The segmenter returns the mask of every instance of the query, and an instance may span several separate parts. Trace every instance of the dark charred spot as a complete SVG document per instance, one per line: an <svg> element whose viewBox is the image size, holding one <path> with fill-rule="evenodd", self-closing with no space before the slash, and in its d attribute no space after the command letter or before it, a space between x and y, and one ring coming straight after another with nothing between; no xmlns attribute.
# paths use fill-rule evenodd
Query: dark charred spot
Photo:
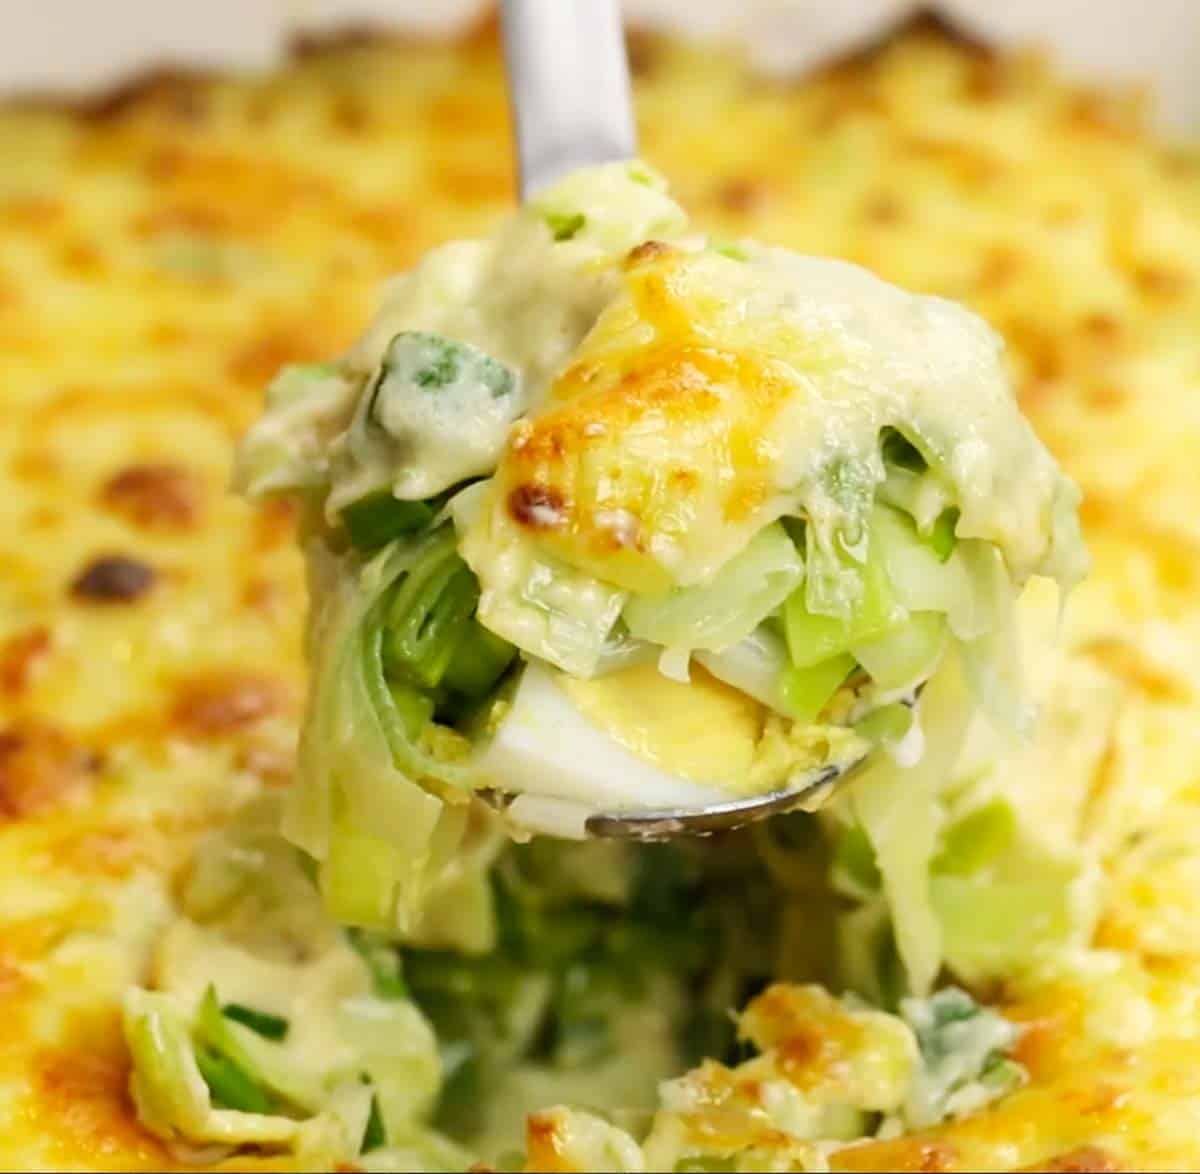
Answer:
<svg viewBox="0 0 1200 1174"><path fill-rule="evenodd" d="M1139 291L1147 297L1164 300L1171 300L1186 292L1189 283L1187 276L1181 271L1160 265L1147 264L1136 266L1133 275L1134 281Z"/></svg>
<svg viewBox="0 0 1200 1174"><path fill-rule="evenodd" d="M970 101L985 103L995 101L1005 96L1010 88L1011 76L1003 59L986 56L981 56L968 62L963 87L964 96Z"/></svg>
<svg viewBox="0 0 1200 1174"><path fill-rule="evenodd" d="M196 523L200 515L203 491L202 483L195 474L180 466L163 463L131 466L116 474L105 483L100 492L101 503L140 527L155 530L187 530Z"/></svg>
<svg viewBox="0 0 1200 1174"><path fill-rule="evenodd" d="M723 208L731 212L745 214L750 213L762 207L769 195L768 187L763 181L751 178L736 177L724 181L716 189L715 196L717 203Z"/></svg>
<svg viewBox="0 0 1200 1174"><path fill-rule="evenodd" d="M175 704L171 712L172 723L190 734L205 737L216 737L249 727L266 717L281 711L286 706L286 694L282 684L272 679L229 672L211 674L187 679L178 684Z"/></svg>
<svg viewBox="0 0 1200 1174"><path fill-rule="evenodd" d="M556 529L565 522L565 502L561 493L553 487L531 483L516 487L509 495L507 505L511 516L520 524L536 530Z"/></svg>
<svg viewBox="0 0 1200 1174"><path fill-rule="evenodd" d="M75 279L84 280L99 276L103 273L105 266L103 254L90 242L78 239L65 241L58 251L59 265L68 276Z"/></svg>
<svg viewBox="0 0 1200 1174"><path fill-rule="evenodd" d="M777 1046L781 1069L786 1072L807 1068L815 1064L824 1052L824 1039L820 1031L815 1028L805 1026L793 1031Z"/></svg>
<svg viewBox="0 0 1200 1174"><path fill-rule="evenodd" d="M1022 255L1014 249L999 246L988 249L985 253L975 279L976 287L981 291L995 292L1008 285L1018 277L1024 264Z"/></svg>
<svg viewBox="0 0 1200 1174"><path fill-rule="evenodd" d="M1079 324L1080 333L1087 339L1098 344L1114 344L1119 341L1122 333L1121 322L1110 314L1097 312L1086 315L1082 318Z"/></svg>
<svg viewBox="0 0 1200 1174"><path fill-rule="evenodd" d="M670 252L670 246L663 242L655 240L647 240L631 249L626 258L626 264L630 267L653 260Z"/></svg>
<svg viewBox="0 0 1200 1174"><path fill-rule="evenodd" d="M905 220L905 206L900 198L890 193L880 192L869 197L862 208L865 220L877 225L895 225Z"/></svg>
<svg viewBox="0 0 1200 1174"><path fill-rule="evenodd" d="M93 781L101 766L100 756L77 742L56 726L41 722L30 722L0 730L0 819L19 819L43 813L78 794Z"/></svg>
<svg viewBox="0 0 1200 1174"><path fill-rule="evenodd" d="M630 71L635 78L646 78L655 71L662 57L664 43L661 37L647 30L634 28L626 30L625 42Z"/></svg>
<svg viewBox="0 0 1200 1174"><path fill-rule="evenodd" d="M51 649L51 634L47 627L39 626L24 632L16 634L0 645L0 693L12 696L19 695L28 688L39 666Z"/></svg>
<svg viewBox="0 0 1200 1174"><path fill-rule="evenodd" d="M193 123L202 121L208 108L205 87L206 74L201 70L191 70L178 67L154 67L97 95L64 104L89 119L103 121L126 116L140 109L155 107L178 122Z"/></svg>
<svg viewBox="0 0 1200 1174"><path fill-rule="evenodd" d="M331 120L334 127L349 136L360 135L370 127L370 111L361 98L352 94L342 94L334 100L331 111Z"/></svg>
<svg viewBox="0 0 1200 1174"><path fill-rule="evenodd" d="M139 560L124 555L106 555L94 559L75 577L70 586L70 594L78 600L103 604L132 602L147 594L154 586L156 575L152 568Z"/></svg>

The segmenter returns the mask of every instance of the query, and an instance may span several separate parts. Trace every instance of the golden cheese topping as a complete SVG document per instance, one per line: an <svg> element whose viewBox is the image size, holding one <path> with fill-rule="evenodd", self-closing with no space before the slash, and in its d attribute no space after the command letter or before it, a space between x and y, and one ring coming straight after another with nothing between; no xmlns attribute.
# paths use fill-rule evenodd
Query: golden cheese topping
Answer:
<svg viewBox="0 0 1200 1174"><path fill-rule="evenodd" d="M1018 412L999 360L1000 341L981 321L945 300L913 296L849 265L742 242L732 254L648 240L631 251L622 288L552 386L545 406L515 428L501 464L497 490L504 507L532 540L569 563L633 591L652 592L706 580L758 530L782 514L804 513L823 534L856 534L860 513L883 474L877 447L884 427L901 430L943 472L962 511L957 533L998 543L1019 582L1038 569L1080 573L1071 518L1077 498Z"/></svg>
<svg viewBox="0 0 1200 1174"><path fill-rule="evenodd" d="M374 44L321 53L260 79L162 80L89 115L12 106L0 113L0 398L0 914L0 1166L163 1170L174 1161L137 1122L127 1091L129 1060L118 1023L122 991L146 977L152 942L172 915L172 877L202 829L222 823L242 797L286 778L302 683L298 631L304 596L287 511L249 508L224 494L234 438L258 411L261 387L281 363L335 354L364 328L379 281L441 241L484 233L513 199L498 47L488 36L446 46ZM1197 1164L1195 1000L1200 987L1197 887L1200 829L1193 776L1200 757L1200 513L1194 392L1200 300L1200 158L1153 140L1132 98L1069 87L1033 58L985 55L925 29L798 85L752 79L738 56L639 37L634 57L643 148L691 212L730 237L747 235L868 265L892 282L965 300L1002 334L1023 409L1085 494L1084 527L1096 568L1073 602L1066 635L1078 672L1105 704L1089 735L1096 753L1065 828L1094 847L1108 878L1094 943L1109 952L999 989L1004 1008L1028 1026L1016 1050L1030 1085L959 1122L834 1153L841 1169L1179 1169ZM286 1159L240 1155L237 1169L287 1169ZM539 1122L542 1154L557 1142L552 1116ZM1041 794L1057 799L1050 761Z"/></svg>

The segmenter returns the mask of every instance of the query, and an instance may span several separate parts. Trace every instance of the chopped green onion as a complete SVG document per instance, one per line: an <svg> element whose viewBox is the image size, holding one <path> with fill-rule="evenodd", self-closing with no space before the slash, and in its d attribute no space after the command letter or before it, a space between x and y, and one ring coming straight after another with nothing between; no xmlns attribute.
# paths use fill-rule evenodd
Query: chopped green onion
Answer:
<svg viewBox="0 0 1200 1174"><path fill-rule="evenodd" d="M401 956L398 949L384 936L357 928L347 930L348 940L370 970L375 994L386 999L408 998L408 988L403 975Z"/></svg>
<svg viewBox="0 0 1200 1174"><path fill-rule="evenodd" d="M516 653L515 647L471 618L455 649L443 679L443 684L450 689L471 699L482 698L488 694L511 663Z"/></svg>
<svg viewBox="0 0 1200 1174"><path fill-rule="evenodd" d="M854 658L848 654L840 654L813 665L802 667L790 666L784 670L781 685L784 702L793 718L800 722L813 722L856 666Z"/></svg>
<svg viewBox="0 0 1200 1174"><path fill-rule="evenodd" d="M360 1152L366 1154L387 1144L386 1132L379 1106L377 1094L372 1096L370 1114L363 1135Z"/></svg>
<svg viewBox="0 0 1200 1174"><path fill-rule="evenodd" d="M210 1093L213 1102L217 1107L259 1114L270 1114L276 1109L275 1099L233 1059L208 1046L200 1045L194 1050L197 1065Z"/></svg>
<svg viewBox="0 0 1200 1174"><path fill-rule="evenodd" d="M943 563L947 561L957 545L956 527L959 519L958 508L948 507L938 517L925 540Z"/></svg>
<svg viewBox="0 0 1200 1174"><path fill-rule="evenodd" d="M545 221L551 230L555 241L564 241L572 239L582 230L586 223L586 217L582 212L570 213L547 211L542 214Z"/></svg>
<svg viewBox="0 0 1200 1174"><path fill-rule="evenodd" d="M435 514L433 509L427 502L398 500L387 488L371 493L341 510L340 517L354 546L363 551L375 550L396 538L420 529L429 523Z"/></svg>
<svg viewBox="0 0 1200 1174"><path fill-rule="evenodd" d="M440 684L466 628L465 621L473 615L479 598L479 589L475 577L454 549L451 531L447 541L438 542L401 580L387 609L384 632L383 654L389 675L408 679L426 688L433 688Z"/></svg>
<svg viewBox="0 0 1200 1174"><path fill-rule="evenodd" d="M227 1003L222 1008L222 1012L226 1018L242 1024L267 1039L276 1041L283 1040L289 1031L289 1023L287 1019L254 1009L239 1003Z"/></svg>

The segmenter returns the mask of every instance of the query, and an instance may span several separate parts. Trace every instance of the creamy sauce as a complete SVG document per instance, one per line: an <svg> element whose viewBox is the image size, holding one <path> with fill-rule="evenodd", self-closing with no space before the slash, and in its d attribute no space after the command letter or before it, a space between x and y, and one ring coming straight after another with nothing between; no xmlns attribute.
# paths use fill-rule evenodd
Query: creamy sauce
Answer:
<svg viewBox="0 0 1200 1174"><path fill-rule="evenodd" d="M1016 581L1065 565L1069 581L1081 572L1073 510L1078 496L1020 414L1000 361L1001 342L982 320L954 303L907 293L850 264L772 249L750 249L744 262L684 242L634 252L614 296L550 390L548 400L515 428L500 464L493 510L524 520L527 540L598 577L639 592L706 581L766 524L783 515L807 514L825 548L853 544L884 472L879 450L881 429L893 426L913 441L950 485L961 513L958 536L983 538L999 546ZM513 505L519 494L556 504L556 516L523 519Z"/></svg>

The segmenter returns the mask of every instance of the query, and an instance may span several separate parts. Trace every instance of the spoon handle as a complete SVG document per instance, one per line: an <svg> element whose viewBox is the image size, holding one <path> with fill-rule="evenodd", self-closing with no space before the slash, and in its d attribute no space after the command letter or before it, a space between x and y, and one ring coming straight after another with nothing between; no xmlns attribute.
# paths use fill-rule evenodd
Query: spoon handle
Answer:
<svg viewBox="0 0 1200 1174"><path fill-rule="evenodd" d="M630 158L636 154L636 134L618 0L501 0L502 28L522 199L527 198L575 168Z"/></svg>

